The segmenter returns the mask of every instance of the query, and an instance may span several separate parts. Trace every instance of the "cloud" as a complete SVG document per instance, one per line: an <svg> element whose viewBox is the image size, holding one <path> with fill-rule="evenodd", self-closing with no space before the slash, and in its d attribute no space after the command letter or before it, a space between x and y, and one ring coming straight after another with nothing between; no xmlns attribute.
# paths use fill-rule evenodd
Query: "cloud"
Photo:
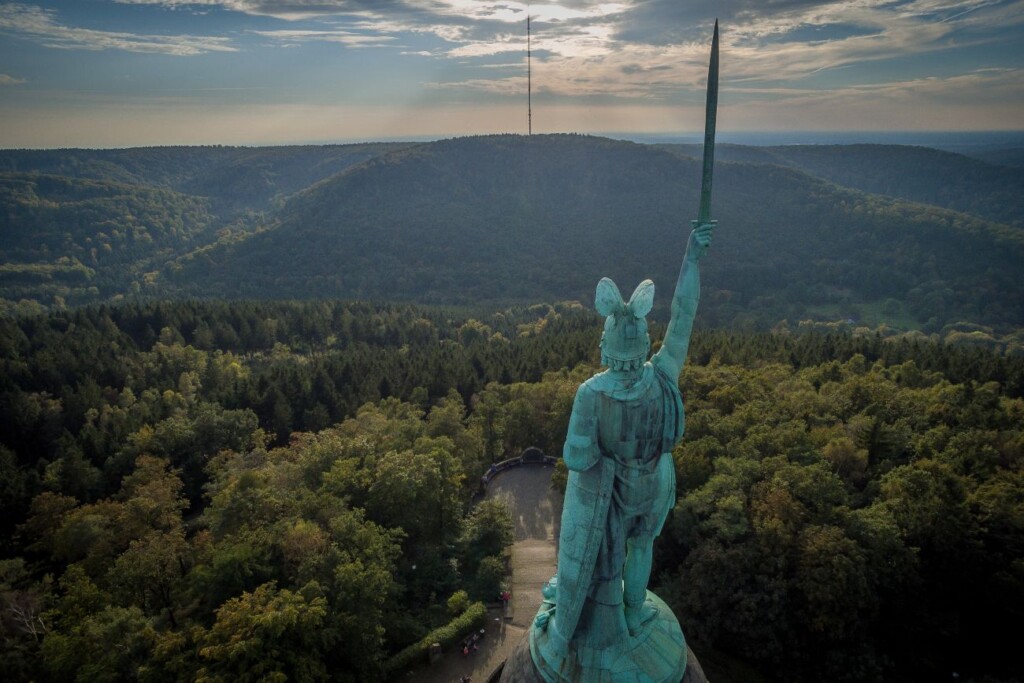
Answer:
<svg viewBox="0 0 1024 683"><path fill-rule="evenodd" d="M965 31L996 26L1000 16L1011 24L1022 22L1018 0L730 0L551 0L529 4L520 0L116 0L125 3L181 7L202 5L293 21L329 17L344 24L334 38L309 33L293 40L334 40L355 46L375 44L370 36L376 35L387 41L400 34L428 35L442 43L429 51L432 56L446 56L464 63L525 50L525 20L528 12L532 19L534 44L550 71L559 68L576 73L571 80L578 84L583 65L606 78L618 79L657 70L692 84L699 76L698 62L704 63L711 22L717 16L723 23L723 45L738 68L729 77L775 80L798 79L826 69L951 47L953 38L962 39ZM567 83L550 85L570 95L576 91ZM636 88L611 83L610 90L636 92ZM664 66L664 56L685 61L673 67ZM467 74L467 88L477 89L476 74ZM643 64L644 68L632 71L628 64Z"/></svg>
<svg viewBox="0 0 1024 683"><path fill-rule="evenodd" d="M182 35L173 36L114 32L70 27L57 23L54 12L35 6L16 3L0 5L0 31L25 37L48 47L63 49L105 50L111 49L142 53L154 53L178 56L191 56L215 51L226 52L235 51L228 38Z"/></svg>
<svg viewBox="0 0 1024 683"><path fill-rule="evenodd" d="M780 104L801 106L805 105L826 106L839 108L866 102L884 101L890 103L916 104L923 107L946 106L966 102L975 105L987 102L1014 103L1018 106L1024 105L1024 82L1018 69L990 68L942 78L928 77L875 84L859 85L829 90L793 90L777 100Z"/></svg>
<svg viewBox="0 0 1024 683"><path fill-rule="evenodd" d="M945 51L994 39L995 31L1024 23L1019 0L545 0L528 4L525 0L116 0L121 3L183 9L212 8L288 21L288 27L254 32L278 45L291 47L312 41L340 43L349 47L389 47L404 55L453 60L456 64L439 87L500 94L521 90L520 75L490 68L496 57L507 63L526 53L525 19L528 12L532 19L533 77L536 90L566 97L595 96L662 101L684 101L703 90L711 25L714 17L722 18L723 84L788 88L821 72L888 60L891 64L908 55ZM225 38L130 36L58 27L50 14L35 8L46 28L34 32L59 47L103 45L103 41L139 41L142 46L120 48L150 51L232 49ZM80 31L74 39L66 36L68 31Z"/></svg>
<svg viewBox="0 0 1024 683"><path fill-rule="evenodd" d="M1021 108L1024 104L1024 80L1017 69L980 69L972 72L943 78L927 77L825 90L780 88L767 90L738 88L723 92L723 100L734 102L726 106L720 117L726 128L739 129L842 130L996 130L1017 128ZM749 100L759 95L766 95L763 99Z"/></svg>
<svg viewBox="0 0 1024 683"><path fill-rule="evenodd" d="M251 31L255 34L288 44L294 44L311 41L331 42L343 44L351 48L382 47L390 47L389 42L395 40L395 36L385 35L371 35L338 29L333 30L271 30Z"/></svg>
<svg viewBox="0 0 1024 683"><path fill-rule="evenodd" d="M10 86L19 85L24 83L27 81L25 79L21 79L15 78L6 74L0 73L0 87L5 86Z"/></svg>
<svg viewBox="0 0 1024 683"><path fill-rule="evenodd" d="M732 83L797 83L822 71L884 61L894 64L909 55L948 51L994 39L1000 29L1024 23L1019 0L784 0L768 3L758 0L692 0L649 0L628 5L620 4L606 14L595 13L556 23L534 22L534 47L546 54L534 63L534 83L538 88L568 96L587 96L599 93L622 98L673 99L700 88L705 76L711 17L723 16L723 80ZM447 52L450 57L469 58L526 50L522 34L504 34L466 38ZM514 91L514 83L483 80L475 73L461 82L466 89L500 93ZM458 88L458 83L446 83L445 88Z"/></svg>
<svg viewBox="0 0 1024 683"><path fill-rule="evenodd" d="M170 8L218 7L228 10L258 16L265 16L292 21L326 16L364 14L377 15L397 12L421 12L415 0L406 1L400 0L113 0L119 4L154 5Z"/></svg>
<svg viewBox="0 0 1024 683"><path fill-rule="evenodd" d="M554 0L544 3L530 3L526 1L462 0L114 0L120 4L157 5L170 8L204 6L215 6L252 15L269 16L292 21L296 20L337 15L361 15L380 18L390 17L398 21L412 21L416 23L428 23L439 18L459 18L463 20L514 23L525 21L528 8L532 17L540 21L569 21L619 12L629 7L629 2L569 2Z"/></svg>
<svg viewBox="0 0 1024 683"><path fill-rule="evenodd" d="M1021 24L1024 19L1013 3L978 0L953 4L942 0L919 0L897 3L883 3L876 0L847 0L807 9L796 14L783 14L731 29L729 36L730 80L789 81L799 80L823 70L885 60L897 61L910 55L956 50L965 46L993 40L994 30ZM789 38L807 28L820 29L821 39L815 40ZM838 27L856 27L859 31L842 33Z"/></svg>
<svg viewBox="0 0 1024 683"><path fill-rule="evenodd" d="M852 107L858 110L883 102L887 105L918 106L923 114L926 108L941 108L966 104L972 106L987 103L1011 104L1018 107L1024 105L1024 83L1018 70L1006 68L990 68L942 78L927 77L836 88L759 87L733 86L723 88L724 96L738 107L762 115L771 109L795 111L806 109L827 110L840 112Z"/></svg>

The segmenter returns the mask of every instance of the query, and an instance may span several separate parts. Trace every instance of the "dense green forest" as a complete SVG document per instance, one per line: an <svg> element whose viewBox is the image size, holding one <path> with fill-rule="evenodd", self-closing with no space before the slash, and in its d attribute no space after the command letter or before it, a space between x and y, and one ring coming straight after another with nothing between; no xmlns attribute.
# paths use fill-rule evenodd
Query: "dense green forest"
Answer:
<svg viewBox="0 0 1024 683"><path fill-rule="evenodd" d="M36 298L53 301L59 306L140 291L140 282L145 282L150 271L158 270L165 261L210 233L216 221L208 200L154 187L40 174L0 173L0 201L6 209L0 216L0 246L0 286L8 299Z"/></svg>
<svg viewBox="0 0 1024 683"><path fill-rule="evenodd" d="M607 274L626 287L648 276L663 288L674 280L689 221L696 213L699 167L692 148L653 146L576 135L514 136L508 135L409 144L263 148L165 148L0 152L0 259L0 313L15 314L89 303L191 297L385 299L453 305L511 305L546 300L587 300L596 281ZM780 323L849 321L851 327L919 330L936 338L1019 349L1024 299L1021 171L946 152L913 147L858 145L755 148L723 145L716 175L714 215L721 221L713 258L706 263L703 324L761 331Z"/></svg>
<svg viewBox="0 0 1024 683"><path fill-rule="evenodd" d="M594 372L601 320L577 304L541 305L496 311L430 308L400 304L225 302L120 304L0 320L0 521L3 676L5 680L236 680L283 674L292 680L382 681L392 656L480 600L492 599L504 575L503 550L511 538L511 521L502 505L470 506L477 479L489 464L531 445L559 453L577 383ZM1017 669L1009 624L1024 611L1024 434L1024 358L968 346L804 330L770 333L700 330L680 383L687 405L687 435L675 452L680 500L657 547L656 589L671 602L693 644L747 660L767 675L783 666L790 681L946 680L956 670L963 680L1012 680Z"/></svg>
<svg viewBox="0 0 1024 683"><path fill-rule="evenodd" d="M954 210L1017 227L1024 227L1024 169L1007 169L998 164L965 158L962 154L922 147L869 144L841 145L801 145L756 147L724 144L716 146L716 161L734 161L787 166L849 188ZM666 149L673 149L695 158L700 158L701 147L697 145L666 145Z"/></svg>
<svg viewBox="0 0 1024 683"><path fill-rule="evenodd" d="M689 216L696 215L696 193L680 189L699 186L699 162L640 145L578 136L504 137L444 141L410 148L376 158L298 195L282 209L274 229L181 259L167 276L173 286L196 295L212 291L255 297L268 288L287 296L386 296L434 303L537 300L551 297L586 300L599 277L607 275L620 282L674 282ZM707 324L762 328L784 319L801 320L819 312L835 319L861 319L879 311L874 324L887 320L931 332L961 321L984 323L1006 333L1020 327L1024 301L1019 265L1024 257L1024 233L1009 226L844 189L781 166L721 163L715 175L720 226L715 255L703 268L705 292L717 305L701 310Z"/></svg>
<svg viewBox="0 0 1024 683"><path fill-rule="evenodd" d="M493 463L532 446L559 455L576 386L596 370L601 320L584 305L602 275L630 288L648 276L660 287L652 330L657 340L697 199L699 164L694 147L643 145L578 135L505 136L421 143L259 148L220 147L0 152L0 679L44 681L387 680L421 658L424 637L448 637L480 618L504 581L513 520L503 504L473 504L480 476ZM715 177L716 243L702 264L703 304L682 381L688 432L675 454L680 499L658 544L654 588L673 605L694 648L762 672L764 681L869 681L961 680L990 683L1020 680L1010 625L1024 619L1024 239L1022 170L925 148L865 145L754 148L722 145Z"/></svg>
<svg viewBox="0 0 1024 683"><path fill-rule="evenodd" d="M299 190L377 155L407 146L399 143L372 143L348 145L249 147L214 146L208 147L162 147L115 149L0 150L0 173L36 173L132 185L149 186L207 198L221 211L228 213L242 209L263 210Z"/></svg>

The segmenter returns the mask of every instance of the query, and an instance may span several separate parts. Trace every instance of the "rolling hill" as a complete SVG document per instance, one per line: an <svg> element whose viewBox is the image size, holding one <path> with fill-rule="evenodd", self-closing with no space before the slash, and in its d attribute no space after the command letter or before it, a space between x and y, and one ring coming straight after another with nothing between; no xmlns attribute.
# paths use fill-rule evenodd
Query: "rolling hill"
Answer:
<svg viewBox="0 0 1024 683"><path fill-rule="evenodd" d="M645 145L580 135L499 135L423 143L263 148L146 148L123 150L0 151L0 205L4 207L0 247L0 296L9 302L82 303L127 297L364 298L462 304L498 304L575 299L589 301L598 278L611 275L625 291L647 276L660 286L657 308L663 316L698 200L699 147ZM720 222L713 251L704 266L704 323L763 328L783 320L844 320L934 331L963 322L1007 332L1024 326L1022 263L1024 182L1019 171L948 152L900 146L743 147L723 144L718 150L713 214Z"/></svg>
<svg viewBox="0 0 1024 683"><path fill-rule="evenodd" d="M699 161L664 149L584 135L475 137L425 144L374 157L297 195L281 209L272 228L250 237L184 257L168 273L170 288L195 297L211 292L234 297L359 297L457 303L591 298L594 283L607 274L627 289L649 276L662 288L658 303L666 304L682 255L689 218L696 215ZM799 319L819 313L858 319L868 307L885 305L893 317L931 328L962 320L1012 327L1024 324L1024 292L1019 277L1024 231L960 213L847 189L784 165L723 161L716 168L714 214L720 222L713 251L705 263L705 316L718 324L769 325L782 318Z"/></svg>
<svg viewBox="0 0 1024 683"><path fill-rule="evenodd" d="M221 213L229 213L245 210L266 210L277 201L314 183L379 154L407 146L403 143L371 143L347 145L257 147L157 147L101 150L83 149L59 150L0 150L0 172L31 172L75 178L160 187L210 199Z"/></svg>
<svg viewBox="0 0 1024 683"><path fill-rule="evenodd" d="M155 263L159 263L202 240L216 222L207 199L152 186L33 173L0 173L0 267L0 291L6 299L32 298L47 301L56 296L68 303L83 303L125 292Z"/></svg>
<svg viewBox="0 0 1024 683"><path fill-rule="evenodd" d="M959 154L925 147L867 144L849 145L798 145L767 147L720 145L716 147L716 160L749 162L787 166L846 187L968 213L989 220L1024 228L1024 168L1009 168ZM700 145L673 145L665 147L699 159L702 152ZM1013 151L1007 149L999 159L1010 159Z"/></svg>

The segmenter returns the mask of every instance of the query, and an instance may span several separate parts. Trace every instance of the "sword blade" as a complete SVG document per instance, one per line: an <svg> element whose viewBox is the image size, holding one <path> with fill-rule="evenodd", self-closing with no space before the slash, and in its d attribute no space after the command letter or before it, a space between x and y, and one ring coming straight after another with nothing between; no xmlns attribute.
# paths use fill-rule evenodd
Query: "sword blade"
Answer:
<svg viewBox="0 0 1024 683"><path fill-rule="evenodd" d="M714 160L714 150L718 92L719 54L719 37L718 22L716 18L710 57L707 87L705 134L703 152L703 168L700 207L698 217L698 224L708 223L711 219L710 209Z"/></svg>

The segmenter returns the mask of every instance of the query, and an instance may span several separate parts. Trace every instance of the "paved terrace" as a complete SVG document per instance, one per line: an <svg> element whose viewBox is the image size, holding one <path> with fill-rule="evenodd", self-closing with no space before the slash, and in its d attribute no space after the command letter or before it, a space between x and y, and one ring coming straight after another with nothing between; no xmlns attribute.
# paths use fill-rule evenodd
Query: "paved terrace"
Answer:
<svg viewBox="0 0 1024 683"><path fill-rule="evenodd" d="M417 669L397 680L419 683L457 683L462 676L470 676L473 683L483 683L525 635L541 601L541 588L555 572L558 529L562 506L562 496L549 486L553 468L545 465L526 464L502 472L493 478L488 487L486 498L497 498L507 501L515 522L515 540L512 550L512 583L511 620L504 620L500 609L490 610L485 637L480 643L479 650L466 656L454 651L448 652L435 664Z"/></svg>

